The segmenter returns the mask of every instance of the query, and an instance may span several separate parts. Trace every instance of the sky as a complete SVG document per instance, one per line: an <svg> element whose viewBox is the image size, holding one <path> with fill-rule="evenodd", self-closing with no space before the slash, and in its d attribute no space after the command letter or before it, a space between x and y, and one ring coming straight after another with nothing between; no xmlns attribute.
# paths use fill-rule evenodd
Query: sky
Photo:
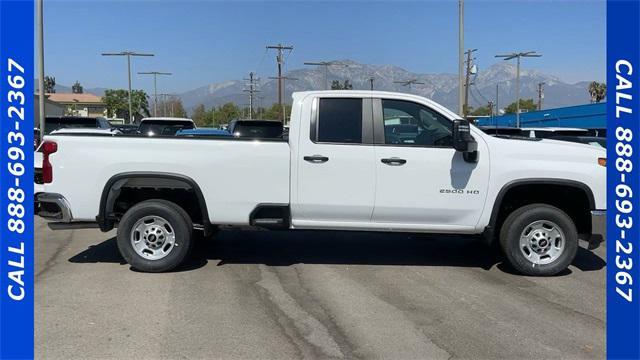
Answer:
<svg viewBox="0 0 640 360"><path fill-rule="evenodd" d="M69 86L78 79L84 87L127 88L126 57L102 57L101 53L128 50L155 53L154 57L132 58L133 88L152 89L152 77L137 75L138 71L170 71L173 76L158 78L160 92L178 93L216 82L244 78L251 70L264 78L276 75L275 52L265 50L266 45L277 44L294 45L294 50L286 56L285 70L304 67L303 62L344 59L370 64L395 65L416 73L457 73L458 47L458 1L293 1L287 2L265 1L78 1L46 0L44 4L45 56L45 73L56 77L57 83ZM477 48L476 59L480 71L501 60L494 58L494 54L533 50L542 53L543 57L523 60L523 68L530 68L554 75L567 82L605 80L605 29L606 5L604 1L496 1L466 0L465 5L465 48Z"/></svg>

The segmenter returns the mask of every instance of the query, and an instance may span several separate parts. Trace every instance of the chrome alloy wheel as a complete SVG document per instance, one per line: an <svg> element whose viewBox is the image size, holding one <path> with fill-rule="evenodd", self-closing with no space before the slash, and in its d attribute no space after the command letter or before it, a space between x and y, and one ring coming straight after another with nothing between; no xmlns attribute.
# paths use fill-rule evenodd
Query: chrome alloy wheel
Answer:
<svg viewBox="0 0 640 360"><path fill-rule="evenodd" d="M130 234L131 244L138 255L149 260L158 260L163 258L169 254L175 245L175 233L173 228L169 222L158 216L153 215L143 217L135 223Z"/></svg>
<svg viewBox="0 0 640 360"><path fill-rule="evenodd" d="M560 257L564 250L566 242L564 234L559 226L551 221L543 220L539 220L527 225L522 232L520 238L520 250L527 259L534 264L539 265L550 264Z"/></svg>

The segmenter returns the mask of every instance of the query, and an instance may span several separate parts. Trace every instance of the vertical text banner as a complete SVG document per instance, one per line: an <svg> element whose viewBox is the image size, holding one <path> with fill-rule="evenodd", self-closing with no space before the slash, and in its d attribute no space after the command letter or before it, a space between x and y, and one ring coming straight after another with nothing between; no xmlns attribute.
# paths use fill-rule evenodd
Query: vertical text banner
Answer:
<svg viewBox="0 0 640 360"><path fill-rule="evenodd" d="M33 301L34 279L33 234L33 194L34 78L34 2L30 0L0 0L0 266L0 359L17 359L34 358L34 305Z"/></svg>
<svg viewBox="0 0 640 360"><path fill-rule="evenodd" d="M607 138L607 331L607 359L640 359L640 219L638 215L640 211L640 101L638 89L640 82L640 2L636 0L609 0L607 4Z"/></svg>

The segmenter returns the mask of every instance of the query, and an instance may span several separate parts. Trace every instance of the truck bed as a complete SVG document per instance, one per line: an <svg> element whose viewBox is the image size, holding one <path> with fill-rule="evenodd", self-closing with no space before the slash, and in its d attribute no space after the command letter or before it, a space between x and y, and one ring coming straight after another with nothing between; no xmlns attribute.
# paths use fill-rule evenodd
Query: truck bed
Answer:
<svg viewBox="0 0 640 360"><path fill-rule="evenodd" d="M211 223L218 223L244 225L249 223L248 215L259 204L289 204L290 147L285 140L248 140L233 138L150 137L130 136L113 137L78 135L54 135L45 138L58 144L57 152L50 155L53 171L53 182L42 187L43 192L64 194L70 206L74 221L95 221L99 207L101 195L106 184L114 175L133 172L144 172L174 174L188 177L198 184L207 202L207 210Z"/></svg>

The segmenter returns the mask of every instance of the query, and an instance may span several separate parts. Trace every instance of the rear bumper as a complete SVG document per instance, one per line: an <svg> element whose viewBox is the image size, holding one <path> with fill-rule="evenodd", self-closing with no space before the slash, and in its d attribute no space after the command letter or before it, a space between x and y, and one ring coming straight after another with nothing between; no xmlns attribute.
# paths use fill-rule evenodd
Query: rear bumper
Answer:
<svg viewBox="0 0 640 360"><path fill-rule="evenodd" d="M50 220L55 220L58 222L68 223L72 221L72 216L70 207L66 199L62 195L54 193L37 193L35 208L38 216Z"/></svg>
<svg viewBox="0 0 640 360"><path fill-rule="evenodd" d="M589 248L594 249L598 247L602 242L606 241L606 210L592 210L591 213L591 235L589 239Z"/></svg>

